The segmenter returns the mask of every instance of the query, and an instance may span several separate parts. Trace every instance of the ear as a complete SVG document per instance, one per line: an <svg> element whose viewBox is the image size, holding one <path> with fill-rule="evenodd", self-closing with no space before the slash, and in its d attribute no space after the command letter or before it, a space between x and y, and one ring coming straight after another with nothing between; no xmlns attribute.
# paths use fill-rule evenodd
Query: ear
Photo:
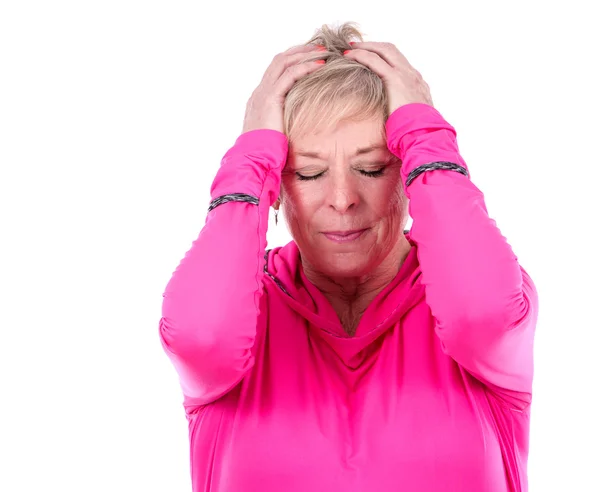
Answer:
<svg viewBox="0 0 600 492"><path fill-rule="evenodd" d="M276 200L272 206L274 209L275 210L279 210L280 206L281 206L281 202L283 194L283 182L280 186L280 192Z"/></svg>

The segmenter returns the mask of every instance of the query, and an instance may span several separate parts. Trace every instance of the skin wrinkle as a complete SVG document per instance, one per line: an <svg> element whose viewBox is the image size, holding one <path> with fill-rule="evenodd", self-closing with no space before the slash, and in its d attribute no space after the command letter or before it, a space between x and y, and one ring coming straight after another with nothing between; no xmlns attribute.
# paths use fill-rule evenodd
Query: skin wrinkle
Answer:
<svg viewBox="0 0 600 492"><path fill-rule="evenodd" d="M322 132L315 131L297 136L289 145L288 160L282 174L280 197L274 205L275 210L281 206L289 230L300 251L302 265L306 276L330 301L347 333L352 337L363 313L377 295L397 274L411 247L403 233L408 217L408 201L402 190L399 159L387 149L383 121L378 116L367 120L341 122L330 131ZM349 230L370 228L360 239L350 243L338 244L324 237L323 231ZM355 157L357 149L377 145L379 149ZM360 171L374 172L381 168L385 166L383 174L378 177L364 176ZM324 173L313 180L303 181L298 178L297 172L309 177ZM312 157L299 154L310 153Z"/></svg>

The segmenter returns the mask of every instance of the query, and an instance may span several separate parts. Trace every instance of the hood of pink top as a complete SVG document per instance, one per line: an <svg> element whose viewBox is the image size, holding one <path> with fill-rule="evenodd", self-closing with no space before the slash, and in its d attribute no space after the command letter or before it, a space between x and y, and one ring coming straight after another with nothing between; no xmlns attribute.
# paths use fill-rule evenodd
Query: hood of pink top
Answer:
<svg viewBox="0 0 600 492"><path fill-rule="evenodd" d="M300 252L295 242L291 241L285 246L275 248L267 252L267 261L265 266L266 280L277 284L276 290L285 302L297 313L307 320L307 326L313 333L326 341L344 362L348 367L358 367L368 355L368 348L374 343L424 297L425 293L421 280L421 273L417 256L417 247L405 230L405 235L412 247L394 279L375 297L362 316L355 335L351 337L344 330L336 312L329 301L319 289L307 279L302 267Z"/></svg>

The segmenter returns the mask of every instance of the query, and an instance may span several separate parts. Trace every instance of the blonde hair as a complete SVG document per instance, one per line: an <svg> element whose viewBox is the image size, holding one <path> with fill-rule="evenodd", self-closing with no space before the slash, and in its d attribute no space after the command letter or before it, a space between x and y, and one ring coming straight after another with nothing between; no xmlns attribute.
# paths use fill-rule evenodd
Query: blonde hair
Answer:
<svg viewBox="0 0 600 492"><path fill-rule="evenodd" d="M388 116L387 95L381 78L366 66L345 57L343 52L352 48L350 41L364 41L363 36L356 22L346 22L338 26L322 25L306 44L324 45L326 51L316 53L309 60L325 59L326 63L317 70L298 80L287 94L284 104L284 131L290 140L305 132L318 129L327 131L342 121L354 121L380 117L383 125Z"/></svg>

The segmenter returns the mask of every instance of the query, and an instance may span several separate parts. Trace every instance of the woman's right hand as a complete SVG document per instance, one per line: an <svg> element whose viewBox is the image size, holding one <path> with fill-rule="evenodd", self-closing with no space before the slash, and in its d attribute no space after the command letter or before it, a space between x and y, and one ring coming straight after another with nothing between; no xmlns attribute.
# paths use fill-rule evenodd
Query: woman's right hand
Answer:
<svg viewBox="0 0 600 492"><path fill-rule="evenodd" d="M324 50L314 45L298 45L276 55L267 69L259 85L254 91L248 101L244 118L243 133L257 129L271 129L284 133L283 122L283 108L286 95L297 80L323 66L324 61L320 60L303 63L301 62L315 56L316 52Z"/></svg>

